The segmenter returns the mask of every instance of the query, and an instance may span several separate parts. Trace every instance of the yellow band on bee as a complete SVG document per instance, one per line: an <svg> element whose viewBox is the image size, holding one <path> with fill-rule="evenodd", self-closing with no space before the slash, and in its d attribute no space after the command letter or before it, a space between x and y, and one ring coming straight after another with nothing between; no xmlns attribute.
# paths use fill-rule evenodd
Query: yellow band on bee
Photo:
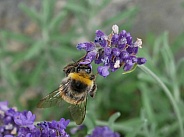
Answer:
<svg viewBox="0 0 184 137"><path fill-rule="evenodd" d="M89 86L91 86L93 82L93 81L89 79L89 75L84 74L80 73L69 73L71 74L67 75L73 79L80 81L85 84Z"/></svg>

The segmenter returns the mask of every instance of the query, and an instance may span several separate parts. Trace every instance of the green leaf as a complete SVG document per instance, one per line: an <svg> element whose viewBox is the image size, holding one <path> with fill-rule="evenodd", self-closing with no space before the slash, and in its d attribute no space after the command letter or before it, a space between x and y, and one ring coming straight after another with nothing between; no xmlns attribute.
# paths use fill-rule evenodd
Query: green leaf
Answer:
<svg viewBox="0 0 184 137"><path fill-rule="evenodd" d="M8 67L4 62L1 62L0 64L1 72L0 70L3 79L5 79L8 85L11 85L12 87L16 87L18 83L18 81L14 72L10 69L12 67Z"/></svg>
<svg viewBox="0 0 184 137"><path fill-rule="evenodd" d="M178 81L181 87L182 85L183 87L184 75L184 58L180 59L176 67L178 68L176 68L177 70L177 76L176 76Z"/></svg>
<svg viewBox="0 0 184 137"><path fill-rule="evenodd" d="M179 129L178 130L180 131L180 135L183 136L184 136L184 130L183 126L182 119L181 115L180 110L177 103L178 99L176 102L176 100L173 96L171 92L168 88L163 82L162 80L161 82L161 79L149 69L143 65L142 65L138 67L140 67L140 68L151 76L157 81L159 86L163 89L164 92L167 96L170 102L171 103L176 115L176 117L178 121L179 125Z"/></svg>
<svg viewBox="0 0 184 137"><path fill-rule="evenodd" d="M152 122L150 123L154 123L156 121L154 115L153 106L151 106L151 100L150 102L151 98L150 100L150 94L148 90L149 89L146 84L142 83L140 83L139 86L139 88L142 94L141 93L142 97L142 103L145 109L145 111L148 117L148 120Z"/></svg>
<svg viewBox="0 0 184 137"><path fill-rule="evenodd" d="M110 0L103 0L99 6L98 5L98 9L102 10L103 9L107 6L108 6L108 4L112 1ZM97 13L96 12L96 14L97 14Z"/></svg>
<svg viewBox="0 0 184 137"><path fill-rule="evenodd" d="M182 33L178 36L177 36L172 44L171 49L173 53L177 53L180 49L184 47L183 40L184 36L184 32Z"/></svg>
<svg viewBox="0 0 184 137"><path fill-rule="evenodd" d="M54 30L52 29L59 27L60 24L63 19L64 21L64 19L68 14L68 12L63 10L62 12L61 12L55 17L51 20L49 27L50 30Z"/></svg>
<svg viewBox="0 0 184 137"><path fill-rule="evenodd" d="M32 45L31 46L25 53L24 59L27 60L31 59L32 57L36 57L41 51L42 49L45 45L44 46L43 42L39 41L37 42L36 42Z"/></svg>
<svg viewBox="0 0 184 137"><path fill-rule="evenodd" d="M175 70L176 72L175 66L174 57L172 53L170 46L169 48L168 39L168 34L166 31L163 35L162 39L163 43L163 47L162 52L161 52L165 63L168 74L169 76L170 74L170 78L176 77L175 76Z"/></svg>
<svg viewBox="0 0 184 137"><path fill-rule="evenodd" d="M42 16L38 13L39 12L34 9L32 9L28 7L24 4L20 3L22 4L19 4L19 8L28 16L39 25L41 25L41 18Z"/></svg>
<svg viewBox="0 0 184 137"><path fill-rule="evenodd" d="M69 31L68 32L68 33L57 35L59 34L54 34L50 36L50 40L53 41L61 42L63 45L61 46L64 46L66 44L71 43L72 40L76 37L77 37L77 35L75 31L73 30Z"/></svg>
<svg viewBox="0 0 184 137"><path fill-rule="evenodd" d="M149 83L153 83L151 84L156 83L154 79L153 79L149 76L144 73L140 73L139 75L138 73L138 78L142 81ZM164 76L161 76L160 74L160 78L166 85L170 85L170 81Z"/></svg>
<svg viewBox="0 0 184 137"><path fill-rule="evenodd" d="M101 26L105 27L106 26L111 26L116 22L124 20L126 20L126 18L131 16L132 15L136 13L137 9L134 7L131 8L123 12L121 12L115 16L112 17L107 19L106 22L105 20Z"/></svg>
<svg viewBox="0 0 184 137"><path fill-rule="evenodd" d="M82 0L80 4L80 2L74 2L76 3L72 2L69 1L66 5L65 8L66 9L73 12L77 14L85 14L83 15L87 14L87 9L81 4L82 2Z"/></svg>
<svg viewBox="0 0 184 137"><path fill-rule="evenodd" d="M88 134L90 134L95 127L95 120L93 116L89 113L88 114L87 112L86 117L84 121L85 125L86 125L88 130Z"/></svg>
<svg viewBox="0 0 184 137"><path fill-rule="evenodd" d="M115 122L121 115L121 113L119 112L114 113L109 119L108 121L108 125L112 130L113 128L113 126Z"/></svg>
<svg viewBox="0 0 184 137"><path fill-rule="evenodd" d="M43 58L41 58L38 62L35 69L33 70L29 78L29 81L30 85L34 86L39 83L39 82L41 79L41 75L44 68L45 62L46 60Z"/></svg>
<svg viewBox="0 0 184 137"><path fill-rule="evenodd" d="M1 52L5 52L4 51L6 48L7 43L7 39L4 33L0 33L0 39L1 37L0 44L1 49L0 47Z"/></svg>
<svg viewBox="0 0 184 137"><path fill-rule="evenodd" d="M161 41L162 43L162 39L161 38L163 37L157 37L154 42L154 45L152 46L153 48L153 53L152 57L154 57L150 60L154 63L152 64L156 64L160 59L158 58L160 58L159 53L160 55L160 48L162 45ZM152 49L151 48L151 50L152 50Z"/></svg>
<svg viewBox="0 0 184 137"><path fill-rule="evenodd" d="M42 22L44 26L45 27L49 27L47 26L48 24L51 20L53 13L56 0L43 0L42 3Z"/></svg>
<svg viewBox="0 0 184 137"><path fill-rule="evenodd" d="M30 43L34 41L29 37L23 34L21 34L13 32L3 30L3 32L2 30L0 34L4 37L2 38L7 39L16 40L21 42Z"/></svg>

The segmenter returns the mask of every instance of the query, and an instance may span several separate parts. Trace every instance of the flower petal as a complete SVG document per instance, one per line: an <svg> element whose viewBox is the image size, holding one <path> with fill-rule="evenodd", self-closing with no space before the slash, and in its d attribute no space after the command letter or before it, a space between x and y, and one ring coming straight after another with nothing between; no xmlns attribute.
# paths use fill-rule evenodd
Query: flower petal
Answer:
<svg viewBox="0 0 184 137"><path fill-rule="evenodd" d="M109 75L109 70L108 72L109 66L99 66L98 68L98 72L101 76L106 77Z"/></svg>

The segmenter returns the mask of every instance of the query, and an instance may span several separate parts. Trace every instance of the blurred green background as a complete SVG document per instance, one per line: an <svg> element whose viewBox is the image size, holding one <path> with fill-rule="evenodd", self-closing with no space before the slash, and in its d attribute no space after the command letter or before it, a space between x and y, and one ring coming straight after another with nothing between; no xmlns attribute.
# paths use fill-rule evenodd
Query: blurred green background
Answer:
<svg viewBox="0 0 184 137"><path fill-rule="evenodd" d="M68 64L84 55L84 51L78 51L75 47L79 42L94 41L95 31L99 29L109 34L111 30L112 25L116 24L122 29L128 30L136 41L137 37L143 39L143 49L140 49L139 56L147 57L147 62L145 66L155 73L159 79L163 82L160 87L159 81L150 76L150 72L146 73L138 67L134 72L123 75L121 69L106 78L97 77L98 90L95 99L88 98L87 115L84 123L88 127L83 131L70 136L83 136L97 125L108 125L114 130L120 133L122 137L183 137L184 133L183 125L184 123L184 101L184 59L183 55L184 51L184 44L183 40L184 36L184 11L182 1L165 1L149 1L143 0L131 1L125 0L121 1L101 0L97 1L89 0L84 1L80 0L76 1L72 0L45 0L41 1L33 0L26 1L20 0L0 0L0 102L8 99L10 106L16 106L20 111L25 110L30 110L37 115L37 121L54 119L58 120L62 117L71 118L69 112L65 106L46 109L37 109L36 104L43 96L49 93L58 87L64 75L62 71L63 67ZM122 116L118 116L116 112L120 112ZM168 89L162 88L163 83ZM76 126L71 124L70 128Z"/></svg>

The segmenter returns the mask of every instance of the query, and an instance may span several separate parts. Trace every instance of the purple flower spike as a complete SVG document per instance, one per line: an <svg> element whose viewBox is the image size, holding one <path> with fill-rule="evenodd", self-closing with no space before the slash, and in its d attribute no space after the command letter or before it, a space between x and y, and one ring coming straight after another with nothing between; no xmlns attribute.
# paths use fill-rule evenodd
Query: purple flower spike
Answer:
<svg viewBox="0 0 184 137"><path fill-rule="evenodd" d="M8 102L6 101L2 102L0 102L0 110L5 111L9 109L8 106Z"/></svg>
<svg viewBox="0 0 184 137"><path fill-rule="evenodd" d="M33 124L36 116L29 111L23 111L25 112L20 113L22 112L17 112L14 117L14 121L17 125L22 126L26 126L32 128L34 128L34 125Z"/></svg>
<svg viewBox="0 0 184 137"><path fill-rule="evenodd" d="M114 34L112 37L111 42L112 45L117 45L119 40L119 35L118 34Z"/></svg>
<svg viewBox="0 0 184 137"><path fill-rule="evenodd" d="M137 63L137 59L138 60L135 56L130 56L130 60L131 59L133 63Z"/></svg>
<svg viewBox="0 0 184 137"><path fill-rule="evenodd" d="M85 61L82 61L78 64L89 65L90 65L91 61L92 60L85 59Z"/></svg>
<svg viewBox="0 0 184 137"><path fill-rule="evenodd" d="M62 118L59 122L57 121L47 122L43 122L39 123L36 125L34 125L35 115L30 112L31 111L25 111L21 112L14 110L16 109L8 108L7 104L9 103L5 102L0 102L0 137L2 136L5 137L12 137L16 136L21 137L49 137L69 137L69 136L65 131L66 128L69 123L69 120L66 120Z"/></svg>
<svg viewBox="0 0 184 137"><path fill-rule="evenodd" d="M131 33L127 33L126 39L128 44L131 45L132 43L132 38L130 34Z"/></svg>
<svg viewBox="0 0 184 137"><path fill-rule="evenodd" d="M134 55L138 53L138 47L134 47L134 52L133 53Z"/></svg>
<svg viewBox="0 0 184 137"><path fill-rule="evenodd" d="M114 56L119 56L121 52L118 48L114 48L113 47L112 52Z"/></svg>
<svg viewBox="0 0 184 137"><path fill-rule="evenodd" d="M92 51L88 52L88 53L85 58L85 59L90 61L91 62L96 58L96 54L98 54L94 51Z"/></svg>
<svg viewBox="0 0 184 137"><path fill-rule="evenodd" d="M6 135L3 137L15 137L11 135L10 135Z"/></svg>
<svg viewBox="0 0 184 137"><path fill-rule="evenodd" d="M127 34L126 30L122 30L119 34L120 38L125 37L126 37L126 32Z"/></svg>
<svg viewBox="0 0 184 137"><path fill-rule="evenodd" d="M118 48L120 49L124 49L127 43L127 39L124 37L122 38L118 41Z"/></svg>
<svg viewBox="0 0 184 137"><path fill-rule="evenodd" d="M103 60L102 58L102 62L103 62L105 66L108 66L110 62L110 57L108 56L104 56Z"/></svg>
<svg viewBox="0 0 184 137"><path fill-rule="evenodd" d="M137 63L140 65L144 64L144 62L145 64L147 60L145 58L139 57L141 58L137 58Z"/></svg>
<svg viewBox="0 0 184 137"><path fill-rule="evenodd" d="M88 137L120 137L119 133L115 132L112 131L109 127L105 126L103 127L97 127L93 130L92 134L87 136Z"/></svg>
<svg viewBox="0 0 184 137"><path fill-rule="evenodd" d="M134 64L131 59L127 59L129 60L126 60L126 62L123 69L125 70L123 71L127 71L131 70Z"/></svg>
<svg viewBox="0 0 184 137"><path fill-rule="evenodd" d="M43 136L49 136L54 137L58 136L65 137L69 137L69 136L65 131L66 128L70 121L68 120L63 119L65 118L61 118L60 121L56 121L54 120L51 122L42 122L37 124L37 128L41 130L42 131L41 134Z"/></svg>
<svg viewBox="0 0 184 137"><path fill-rule="evenodd" d="M96 30L96 37L101 37L105 36L105 33L100 30Z"/></svg>
<svg viewBox="0 0 184 137"><path fill-rule="evenodd" d="M108 72L109 66L99 66L98 68L98 72L101 76L106 77L109 75L109 70Z"/></svg>
<svg viewBox="0 0 184 137"><path fill-rule="evenodd" d="M101 57L98 53L98 57L99 58L95 59L95 64L99 64L102 63L102 55Z"/></svg>
<svg viewBox="0 0 184 137"><path fill-rule="evenodd" d="M105 47L104 50L104 52L106 56L110 56L111 54L112 49L109 47Z"/></svg>
<svg viewBox="0 0 184 137"><path fill-rule="evenodd" d="M138 53L138 47L129 47L125 50L130 54L134 54L134 55Z"/></svg>
<svg viewBox="0 0 184 137"><path fill-rule="evenodd" d="M62 123L65 130L68 125L70 121L71 120L66 120L63 118L61 118L59 122L61 125Z"/></svg>
<svg viewBox="0 0 184 137"><path fill-rule="evenodd" d="M90 64L94 61L95 64L102 64L100 65L99 65L97 70L100 75L104 77L108 76L109 72L113 72L119 69L119 68L123 68L124 71L128 71L132 69L134 65L141 65L145 63L146 63L146 59L142 57L137 57L136 54L138 53L138 49L143 47L142 46L142 40L138 38L135 42L133 42L131 34L125 30L122 30L119 34L119 28L117 25L113 25L111 34L107 35L103 32L101 30L97 30L96 33L95 39L93 44L89 44L92 45L88 47L86 43L78 44L77 49L84 49L87 51L85 59L79 63L86 64Z"/></svg>
<svg viewBox="0 0 184 137"><path fill-rule="evenodd" d="M90 51L95 49L95 45L91 42L86 42L84 43L80 43L76 46L78 50L82 50L83 49L87 51Z"/></svg>
<svg viewBox="0 0 184 137"><path fill-rule="evenodd" d="M126 61L129 57L129 53L125 51L122 51L120 55L121 60Z"/></svg>
<svg viewBox="0 0 184 137"><path fill-rule="evenodd" d="M107 45L107 37L101 30L97 30L96 32L95 43L97 43L101 45L102 47L106 47Z"/></svg>

